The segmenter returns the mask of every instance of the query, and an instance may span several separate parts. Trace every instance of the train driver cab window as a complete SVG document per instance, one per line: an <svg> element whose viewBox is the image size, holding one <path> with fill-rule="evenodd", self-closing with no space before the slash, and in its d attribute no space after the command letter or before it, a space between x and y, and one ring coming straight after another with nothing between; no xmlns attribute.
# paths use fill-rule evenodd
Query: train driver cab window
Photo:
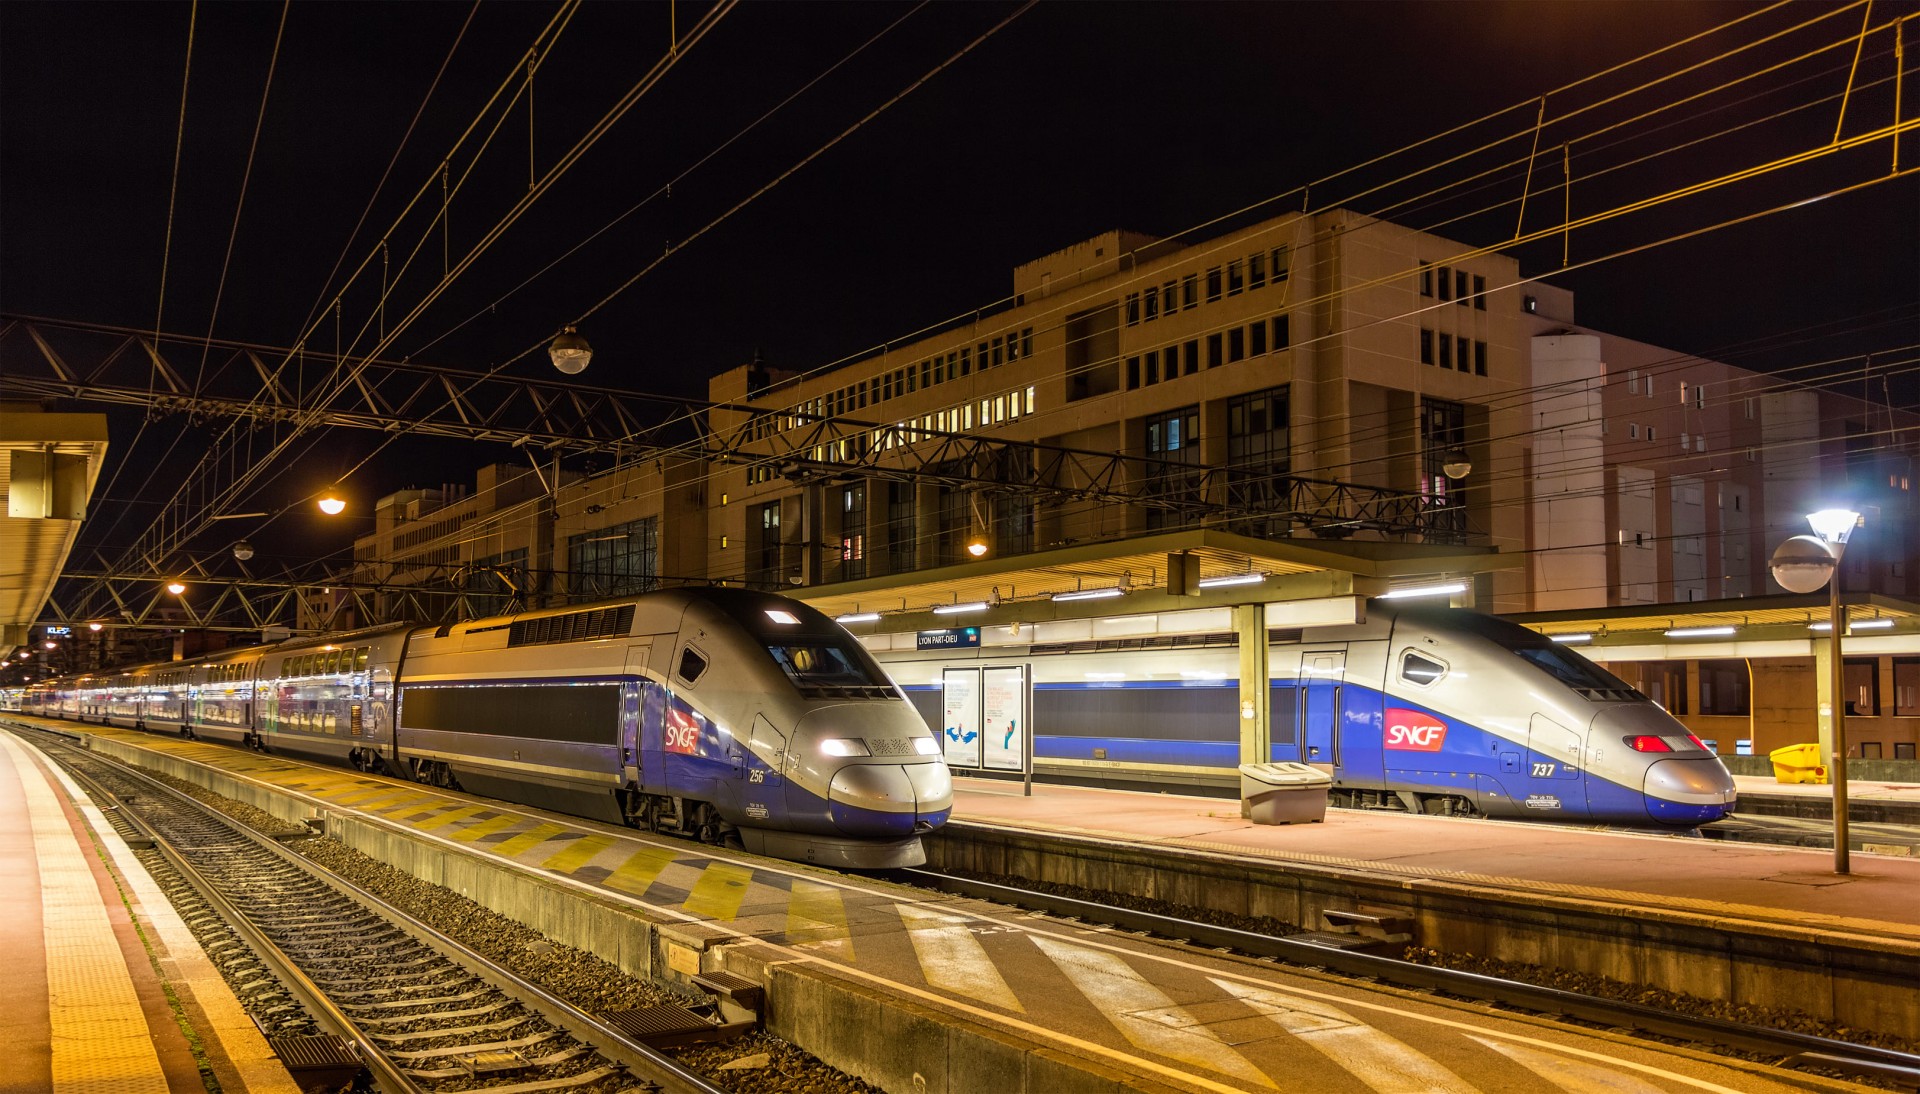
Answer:
<svg viewBox="0 0 1920 1094"><path fill-rule="evenodd" d="M797 645L769 644L767 648L775 661L795 684L819 686L856 686L860 687L883 686L884 681L875 678L850 651L831 645Z"/></svg>
<svg viewBox="0 0 1920 1094"><path fill-rule="evenodd" d="M1403 656L1401 671L1402 679L1416 686L1429 686L1445 675L1447 668L1445 664L1433 658L1409 649Z"/></svg>
<svg viewBox="0 0 1920 1094"><path fill-rule="evenodd" d="M708 666L707 659L691 647L687 647L683 649L678 668L678 676L689 684L695 683Z"/></svg>

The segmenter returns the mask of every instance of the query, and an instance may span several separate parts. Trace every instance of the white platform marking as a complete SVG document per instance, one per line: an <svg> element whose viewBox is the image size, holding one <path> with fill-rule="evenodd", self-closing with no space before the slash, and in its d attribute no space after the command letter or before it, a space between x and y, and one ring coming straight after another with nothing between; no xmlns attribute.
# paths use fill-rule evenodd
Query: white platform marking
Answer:
<svg viewBox="0 0 1920 1094"><path fill-rule="evenodd" d="M1380 1094L1477 1094L1477 1088L1415 1049L1326 1002L1299 997L1220 978L1211 978L1214 983L1345 1069Z"/></svg>
<svg viewBox="0 0 1920 1094"><path fill-rule="evenodd" d="M968 925L972 920L909 904L897 904L896 908L906 927L928 985L1018 1013L1025 1013L1024 1008Z"/></svg>
<svg viewBox="0 0 1920 1094"><path fill-rule="evenodd" d="M1488 1038L1474 1037L1476 1041L1506 1056L1571 1094L1662 1094L1662 1088L1620 1071Z"/></svg>
<svg viewBox="0 0 1920 1094"><path fill-rule="evenodd" d="M1275 1083L1232 1048L1191 1017L1168 996L1127 965L1118 955L1034 934L1033 943L1045 952L1087 998L1134 1046L1199 1067L1219 1072L1265 1087L1276 1088ZM1140 1016L1141 1011L1152 1011L1154 1018Z"/></svg>

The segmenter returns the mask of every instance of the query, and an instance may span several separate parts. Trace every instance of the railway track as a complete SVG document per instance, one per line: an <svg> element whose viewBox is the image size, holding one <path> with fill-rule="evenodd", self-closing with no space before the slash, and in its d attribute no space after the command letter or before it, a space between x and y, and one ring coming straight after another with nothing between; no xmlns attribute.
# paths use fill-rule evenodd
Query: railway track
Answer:
<svg viewBox="0 0 1920 1094"><path fill-rule="evenodd" d="M1790 1069L1808 1069L1871 1080L1894 1089L1920 1091L1920 1055L1813 1035L1687 1014L1524 982L1404 960L1343 945L1345 940L1314 932L1291 937L1259 933L993 881L970 879L928 870L906 869L890 872L894 879L928 889L1016 906L1066 918L1253 956L1403 988L1481 1002L1608 1029L1627 1030L1662 1041L1723 1050Z"/></svg>
<svg viewBox="0 0 1920 1094"><path fill-rule="evenodd" d="M171 877L156 877L209 952L290 1065L317 1070L364 1065L377 1088L393 1094L483 1089L492 1094L661 1092L665 1094L726 1094L723 1089L438 932L165 784L60 739L36 734L36 744L89 790L135 847L151 846L164 860Z"/></svg>

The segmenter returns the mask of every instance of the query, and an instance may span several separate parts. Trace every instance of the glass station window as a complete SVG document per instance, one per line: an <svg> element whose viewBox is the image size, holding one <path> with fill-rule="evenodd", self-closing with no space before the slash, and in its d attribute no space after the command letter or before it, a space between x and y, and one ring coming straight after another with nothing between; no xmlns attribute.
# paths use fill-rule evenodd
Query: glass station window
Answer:
<svg viewBox="0 0 1920 1094"><path fill-rule="evenodd" d="M1877 659L1846 659L1844 669L1844 691L1848 715L1878 716L1880 712L1880 695Z"/></svg>

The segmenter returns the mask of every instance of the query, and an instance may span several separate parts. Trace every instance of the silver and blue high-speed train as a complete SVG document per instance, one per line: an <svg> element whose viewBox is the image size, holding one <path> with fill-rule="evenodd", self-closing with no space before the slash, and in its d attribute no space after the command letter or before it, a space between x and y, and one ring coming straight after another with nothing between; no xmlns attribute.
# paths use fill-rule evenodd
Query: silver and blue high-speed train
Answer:
<svg viewBox="0 0 1920 1094"><path fill-rule="evenodd" d="M1736 785L1719 758L1657 704L1578 653L1516 625L1463 609L1401 606L1376 599L1358 625L1271 632L1269 654L1270 761L1306 761L1332 773L1334 804L1428 813L1693 826L1721 819L1733 811ZM1032 717L1035 773L1105 784L1219 789L1234 785L1241 752L1239 661L1231 633L1217 632L983 648L974 664L1031 664L1034 681ZM899 654L884 659L925 715L938 719L937 664L959 664L953 654Z"/></svg>
<svg viewBox="0 0 1920 1094"><path fill-rule="evenodd" d="M937 739L869 653L839 625L812 608L779 596L742 590L690 588L658 592L587 607L537 611L429 628L395 625L33 685L23 705L30 712L189 735L405 776L422 782L715 842L736 843L756 853L850 868L889 868L924 863L919 837L946 821L953 787Z"/></svg>

